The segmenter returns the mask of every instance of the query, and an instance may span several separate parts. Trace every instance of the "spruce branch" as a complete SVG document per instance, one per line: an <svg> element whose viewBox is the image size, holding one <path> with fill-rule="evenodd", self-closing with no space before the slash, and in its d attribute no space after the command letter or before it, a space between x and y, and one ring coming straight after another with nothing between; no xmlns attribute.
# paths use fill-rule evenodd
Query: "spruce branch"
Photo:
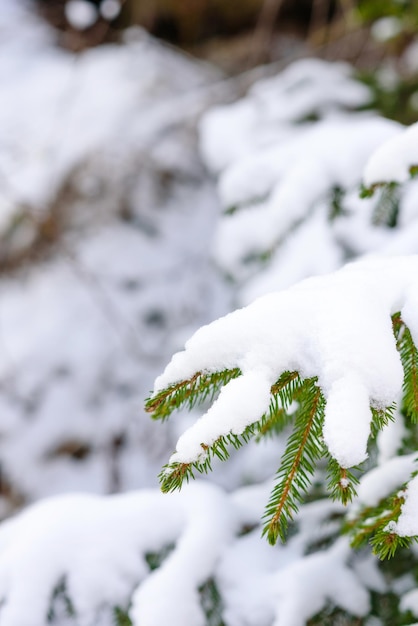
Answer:
<svg viewBox="0 0 418 626"><path fill-rule="evenodd" d="M179 489L197 473L209 473L214 459L225 460L229 457L231 449L238 449L253 438L259 439L277 434L294 420L294 427L289 439L277 473L277 483L272 492L265 512L263 533L270 543L275 543L279 537L283 540L301 501L308 489L318 461L324 455L328 460L328 489L332 498L337 499L346 505L356 496L357 468L341 467L325 448L322 437L322 432L326 400L319 386L317 377L303 380L297 371L284 371L270 389L271 394L269 407L266 413L239 433L224 431L216 440L204 441L200 444L201 449L191 462L174 461L165 466L160 474L161 488L166 492ZM155 418L165 419L173 411L185 404L190 408L207 399L213 399L224 385L243 374L238 367L214 372L199 371L190 379L181 381L159 392L147 401L147 410L153 413ZM397 547L406 545L406 538L397 538L393 530L400 512L399 500L395 498L360 514L358 521L350 524L350 531L353 536L353 546L361 545L366 541L371 541L375 551L382 558L392 556ZM418 351L413 342L411 334L398 313L392 316L393 328L404 371L404 408L414 421L418 421ZM371 435L373 439L393 419L394 405L383 407L372 403Z"/></svg>
<svg viewBox="0 0 418 626"><path fill-rule="evenodd" d="M132 626L132 621L129 616L127 612L123 609L117 606L113 608L113 620L114 626Z"/></svg>
<svg viewBox="0 0 418 626"><path fill-rule="evenodd" d="M325 401L320 389L316 384L316 379L306 379L300 390L300 406L296 414L294 430L290 436L277 474L279 480L272 492L264 517L266 521L263 531L271 544L276 543L279 536L284 541L288 526L298 508L298 504L307 490L310 483L310 477L314 474L316 461L322 456L324 451L321 438Z"/></svg>
<svg viewBox="0 0 418 626"><path fill-rule="evenodd" d="M394 421L394 413L396 408L396 404L394 403L387 407L383 408L371 407L372 416L371 427L371 436L374 440L380 431L384 429L389 423Z"/></svg>
<svg viewBox="0 0 418 626"><path fill-rule="evenodd" d="M417 541L418 537L405 537L397 535L395 531L397 522L400 515L405 499L404 495L405 485L401 489L394 492L380 501L377 505L371 506L365 506L357 513L355 517L346 522L343 528L343 532L351 535L351 543L352 547L358 549L365 546L368 543L372 544L373 552L382 560L393 557L399 548L409 547L412 541Z"/></svg>
<svg viewBox="0 0 418 626"><path fill-rule="evenodd" d="M345 507L357 494L355 486L360 482L350 469L341 467L327 452L328 462L327 474L328 482L327 487L330 493L331 497L334 501L339 500Z"/></svg>
<svg viewBox="0 0 418 626"><path fill-rule="evenodd" d="M190 410L196 405L202 403L207 400L212 401L221 388L231 380L241 375L239 367L210 373L204 372L197 372L189 379L181 381L162 390L155 395L146 400L145 409L147 412L152 413L152 418L164 420L168 418L174 410L178 409L185 405Z"/></svg>
<svg viewBox="0 0 418 626"><path fill-rule="evenodd" d="M249 426L239 435L231 433L220 437L210 445L202 443L202 454L199 460L189 463L174 462L164 466L159 476L162 492L169 492L181 489L183 482L195 478L195 472L207 474L212 468L212 462L215 457L224 462L230 455L229 450L231 446L235 449L239 449L254 437L259 439L268 433L272 435L282 431L288 424L292 416L288 414L287 410L296 398L303 385L303 381L297 372L284 372L271 388L271 397L268 411L258 420ZM229 373L234 372L240 370L228 370ZM214 382L218 382L219 378Z"/></svg>
<svg viewBox="0 0 418 626"><path fill-rule="evenodd" d="M389 183L384 185L380 191L378 202L374 208L372 218L373 225L379 226L383 225L392 228L396 227L398 219L400 198L400 186L396 183Z"/></svg>
<svg viewBox="0 0 418 626"><path fill-rule="evenodd" d="M247 443L256 433L256 423L247 427L239 436L231 433L220 437L211 445L201 444L202 448L202 456L200 460L188 463L173 462L164 466L159 476L161 488L164 493L180 490L184 482L195 478L195 471L201 474L208 474L212 469L212 462L216 457L221 461L227 460L230 455L230 446L237 450Z"/></svg>
<svg viewBox="0 0 418 626"><path fill-rule="evenodd" d="M403 408L406 414L414 423L418 423L418 350L413 341L410 331L401 318L400 314L396 313L392 318L394 333L397 340L397 345L400 355L404 371L403 394Z"/></svg>
<svg viewBox="0 0 418 626"><path fill-rule="evenodd" d="M369 185L361 184L359 194L360 198L369 198L373 196L377 189L383 188L383 190L391 190L399 186L399 183L396 181L386 180L382 180ZM408 167L408 172L410 179L415 179L418 175L418 164L413 164Z"/></svg>

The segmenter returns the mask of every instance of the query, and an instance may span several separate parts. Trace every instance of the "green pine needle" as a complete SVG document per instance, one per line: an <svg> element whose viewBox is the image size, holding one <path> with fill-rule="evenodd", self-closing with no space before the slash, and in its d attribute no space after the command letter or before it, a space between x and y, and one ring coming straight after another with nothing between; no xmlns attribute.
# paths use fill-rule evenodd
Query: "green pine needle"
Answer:
<svg viewBox="0 0 418 626"><path fill-rule="evenodd" d="M201 444L202 452L200 459L195 462L187 463L172 463L165 466L159 476L162 492L170 492L181 489L183 483L195 478L195 472L207 474L212 468L212 461L215 457L224 462L230 455L230 448L238 449L251 440L255 436L259 439L262 435L280 432L290 422L290 417L286 411L302 386L302 381L296 372L285 372L272 387L272 395L268 412L257 421L250 425L239 435L230 433L220 437L211 445ZM229 379L235 378L237 370L228 370ZM169 400L162 410L166 411L171 400ZM215 383L219 383L220 377L216 377ZM188 402L194 398L189 397L184 400ZM162 405L158 404L155 410L159 410ZM195 382L191 384L194 388Z"/></svg>
<svg viewBox="0 0 418 626"><path fill-rule="evenodd" d="M346 505L356 496L357 468L342 468L327 452L322 440L325 400L316 378L302 379L298 372L285 371L271 387L271 396L269 410L240 434L226 433L210 444L202 442L200 457L190 463L172 463L165 466L160 475L161 488L165 493L180 489L184 482L194 478L197 473L208 473L212 468L212 460L217 459L224 461L229 457L231 449L238 449L255 437L257 440L280 433L294 420L294 425L277 473L277 482L271 494L264 517L265 521L263 532L271 543L276 543L279 537L284 540L288 527L309 487L319 459L325 455L328 459L328 489L332 498ZM375 552L380 558L390 558L398 548L408 546L413 538L398 538L392 530L400 514L403 498L397 493L385 499L376 506L362 509L355 518L347 523L345 531L351 534L353 547L359 547L370 541ZM170 386L147 400L146 409L157 419L165 419L176 409L186 405L190 410L197 404L208 400L212 402L223 386L242 374L238 367L216 372L197 372L193 377ZM413 422L418 422L418 350L414 344L411 334L398 313L392 316L393 328L404 371L403 396L403 409ZM373 439L393 419L395 405L384 408L372 406L371 435Z"/></svg>
<svg viewBox="0 0 418 626"><path fill-rule="evenodd" d="M113 615L114 625L117 626L132 626L132 622L127 612L119 607L114 607L113 611Z"/></svg>
<svg viewBox="0 0 418 626"><path fill-rule="evenodd" d="M324 451L321 438L325 401L320 389L316 384L316 379L307 379L298 391L300 406L296 413L294 431L290 436L277 475L279 480L272 492L264 517L267 521L264 526L263 533L271 544L275 544L279 537L284 541L290 521L298 510L298 505L301 501L309 486L314 472L317 460L323 456Z"/></svg>
<svg viewBox="0 0 418 626"><path fill-rule="evenodd" d="M372 544L373 551L381 560L392 558L399 548L409 547L412 541L417 541L418 537L400 537L394 531L395 525L400 515L405 500L404 496L406 484L401 487L401 488L384 498L376 506L366 506L358 511L355 517L346 523L343 532L348 533L351 537L351 543L352 547L358 549L363 547L368 543Z"/></svg>
<svg viewBox="0 0 418 626"><path fill-rule="evenodd" d="M327 473L328 483L327 487L330 493L331 497L334 501L339 500L345 507L357 494L355 486L358 485L359 481L352 471L339 465L337 461L328 454L328 466Z"/></svg>
<svg viewBox="0 0 418 626"><path fill-rule="evenodd" d="M235 368L211 373L198 372L191 378L169 386L146 400L145 408L147 412L152 413L153 419L159 419L164 420L168 418L173 411L180 408L185 405L190 410L196 405L202 403L207 400L212 401L222 387L231 380L241 375L239 368Z"/></svg>
<svg viewBox="0 0 418 626"><path fill-rule="evenodd" d="M402 320L398 312L392 318L394 331L402 362L404 372L403 393L403 408L406 414L414 423L418 423L418 350L413 341L410 331Z"/></svg>
<svg viewBox="0 0 418 626"><path fill-rule="evenodd" d="M380 431L384 429L389 423L394 421L394 413L396 408L396 404L394 403L387 407L383 408L371 407L372 416L371 427L371 435L374 440Z"/></svg>

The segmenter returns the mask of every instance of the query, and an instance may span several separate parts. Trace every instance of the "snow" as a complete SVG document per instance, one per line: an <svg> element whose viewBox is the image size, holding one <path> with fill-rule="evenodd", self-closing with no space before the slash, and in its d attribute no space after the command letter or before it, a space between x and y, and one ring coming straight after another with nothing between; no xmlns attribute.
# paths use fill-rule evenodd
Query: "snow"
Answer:
<svg viewBox="0 0 418 626"><path fill-rule="evenodd" d="M370 406L370 396L366 387L357 375L347 375L337 380L331 387L328 393L323 431L324 439L331 453L343 468L359 464L367 458L367 446L372 416ZM349 443L355 441L356 445Z"/></svg>
<svg viewBox="0 0 418 626"><path fill-rule="evenodd" d="M286 288L310 276L325 274L338 269L343 263L343 252L336 242L329 225L326 206L319 204L314 211L298 228L287 235L282 245L275 250L270 259L268 265L261 274L249 279L243 287L240 294L240 303L249 304L258 297L269 292ZM308 251L308 254L301 254L301 250Z"/></svg>
<svg viewBox="0 0 418 626"><path fill-rule="evenodd" d="M194 90L218 77L216 71L173 53L160 46L139 29L133 30L125 45L110 45L84 51L77 55L57 48L46 38L39 37L29 49L26 32L31 27L24 16L21 24L15 27L14 55L10 56L10 45L7 39L1 42L0 80L2 84L0 174L7 182L0 195L0 205L14 203L17 216L24 210L39 217L47 211L61 189L63 182L77 169L99 155L105 162L100 169L103 175L107 168L111 176L123 172L123 164L129 159L144 161L144 155L153 150L148 148L180 119L187 119L196 108L196 98ZM95 10L94 4L81 2Z"/></svg>
<svg viewBox="0 0 418 626"><path fill-rule="evenodd" d="M378 458L378 463L381 464L396 456L402 445L402 439L406 436L407 432L403 417L400 412L401 402L399 398L393 417L393 421L389 421L386 427L381 430L377 436Z"/></svg>

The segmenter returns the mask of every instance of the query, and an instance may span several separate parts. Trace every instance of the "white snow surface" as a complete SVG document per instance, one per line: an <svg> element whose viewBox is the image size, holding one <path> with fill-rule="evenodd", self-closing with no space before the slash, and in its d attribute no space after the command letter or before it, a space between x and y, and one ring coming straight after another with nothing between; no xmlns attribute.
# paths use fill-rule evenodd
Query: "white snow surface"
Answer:
<svg viewBox="0 0 418 626"><path fill-rule="evenodd" d="M332 548L306 556L305 551L312 542L324 540L335 532L335 526L326 519L330 516L341 511L342 505L326 500L301 506L298 516L298 532L283 545L278 545L271 549L260 536L258 529L236 539L226 551L217 569L216 580L225 593L224 598L225 606L223 617L228 626L269 626L273 623L282 626L303 626L309 618L323 609L330 602L359 616L365 614L369 606L368 589L383 589L384 583L376 568L372 565L370 557L355 568L349 563L350 551L346 539L338 541ZM254 501L257 493L257 487L242 489L233 496L243 504L249 499ZM261 485L259 497L265 499L267 495ZM364 578L363 571L367 568L368 578ZM254 515L259 517L261 511L255 510Z"/></svg>
<svg viewBox="0 0 418 626"><path fill-rule="evenodd" d="M3 601L0 611L1 626L30 626L45 626L54 588L63 587L76 613L76 623L85 626L111 623L112 606L128 607L134 626L201 625L207 624L200 602L198 588L213 577L222 596L223 606L222 619L230 626L268 626L273 623L300 626L330 602L357 615L362 615L368 610L368 589L383 590L384 584L370 556L351 564L345 538L323 553L304 556L311 543L331 538L337 527L327 519L342 509L341 504L323 500L302 506L298 517L299 531L287 544L272 548L262 539L258 528L244 535L238 534L243 525L259 519L260 512L254 503L266 497L264 485L244 488L230 495L206 482L196 481L180 493L164 495L154 489L106 497L76 494L43 500L0 526L0 596ZM151 571L145 557L151 553L159 553L169 547L168 553L157 570ZM302 589L304 601L300 601Z"/></svg>
<svg viewBox="0 0 418 626"><path fill-rule="evenodd" d="M212 408L180 440L174 460L188 462L202 454L201 443L211 443L227 430L241 432L267 410L268 400L264 390L273 384L284 371L298 371L304 377L316 376L327 401L324 428L324 438L330 452L343 467L356 465L365 459L371 416L370 405L382 408L394 403L402 387L403 372L392 329L391 314L405 310L407 325L412 317L418 289L418 256L385 259L369 259L348 265L334 274L308 279L289 289L262 297L247 307L236 311L198 330L186 344L184 351L176 354L155 383L155 392L181 380L186 380L199 371L210 372L236 367L241 369L243 377L228 384ZM241 391L247 380L249 386L254 382L254 393L263 388L257 416L251 406L245 421L242 416ZM208 439L202 441L203 431ZM216 418L211 422L212 411ZM251 392L246 388L245 397Z"/></svg>

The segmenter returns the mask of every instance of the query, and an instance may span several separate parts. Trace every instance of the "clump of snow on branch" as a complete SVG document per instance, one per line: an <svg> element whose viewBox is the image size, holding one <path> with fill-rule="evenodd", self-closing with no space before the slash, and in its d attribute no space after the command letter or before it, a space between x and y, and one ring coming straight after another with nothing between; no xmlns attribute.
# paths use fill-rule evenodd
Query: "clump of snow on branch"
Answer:
<svg viewBox="0 0 418 626"><path fill-rule="evenodd" d="M364 172L364 182L367 188L378 184L391 182L404 183L411 177L411 168L418 167L418 124L414 124L402 132L400 131L391 139L387 141L377 150L373 154L368 162Z"/></svg>
<svg viewBox="0 0 418 626"><path fill-rule="evenodd" d="M418 288L418 256L401 258L366 260L350 265L331 275L309 279L287 290L262 297L247 307L230 314L199 330L186 344L185 351L177 353L154 385L156 392L172 384L189 378L199 371L210 372L238 366L242 372L242 378L227 384L214 404L179 440L172 461L187 462L201 458L203 444L211 445L221 434L242 432L246 426L259 419L268 408L269 395L266 391L284 371L297 371L305 378L316 377L327 401L323 434L330 453L344 467L356 465L365 459L371 419L370 405L381 408L391 405L397 398L402 388L403 371L392 328L391 315L399 310L407 326L411 321L412 336L417 341L414 319L418 310L413 306ZM246 397L254 390L264 389L257 405L249 406L247 420L243 419L241 391L247 385Z"/></svg>
<svg viewBox="0 0 418 626"><path fill-rule="evenodd" d="M263 270L247 286L241 294L241 302L248 303L253 297L274 289L283 288L308 276L333 271L342 265L351 253L340 230L336 231L333 225L343 219L343 231L354 227L358 237L362 230L369 250L374 247L367 223L371 218L372 205L363 204L361 213L367 217L361 222L346 200L347 195L359 189L363 169L371 153L383 142L395 136L402 126L371 113L347 113L347 109L363 106L370 100L370 91L353 78L351 69L347 65L316 60L302 60L294 63L276 77L257 82L245 98L232 105L214 108L204 115L201 124L201 150L206 163L217 174L220 200L227 213L220 221L214 247L214 257L223 270L241 283L252 277L256 271ZM315 232L308 230L310 224Z"/></svg>
<svg viewBox="0 0 418 626"><path fill-rule="evenodd" d="M373 198L359 200L362 181L368 186L380 182L405 181L415 163L416 144L414 126L405 131L401 125L369 112L347 112L347 108L364 106L370 97L366 87L355 81L348 66L304 59L294 63L276 77L258 81L240 101L224 107L215 107L203 116L200 129L201 151L207 165L218 176L218 194L226 213L220 220L213 248L214 258L223 271L238 283L238 303L245 304L270 291L285 288L304 278L333 271L355 256L372 252L393 255L418 252L417 242L418 219L411 220L410 206L416 206L416 191L411 183L403 189L376 192Z"/></svg>

